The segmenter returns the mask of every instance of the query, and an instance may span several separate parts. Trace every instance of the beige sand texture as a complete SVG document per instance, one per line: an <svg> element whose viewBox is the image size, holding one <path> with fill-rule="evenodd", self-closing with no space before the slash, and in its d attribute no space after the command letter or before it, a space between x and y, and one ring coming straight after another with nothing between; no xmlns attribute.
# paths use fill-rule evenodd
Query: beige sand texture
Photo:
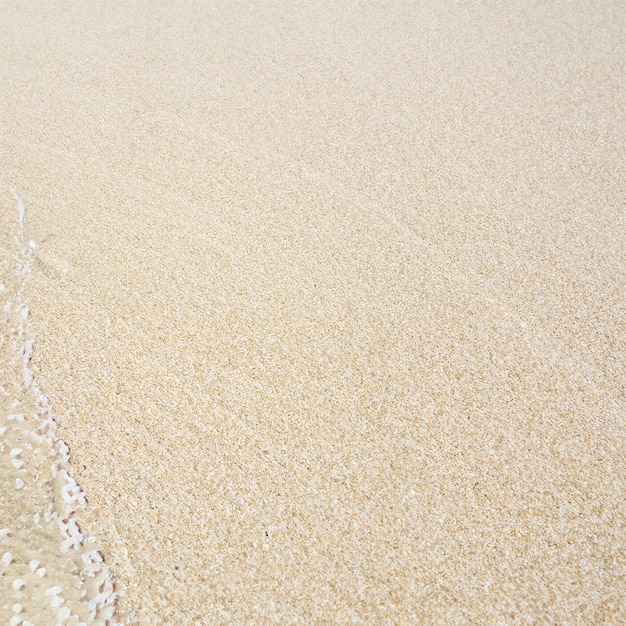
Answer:
<svg viewBox="0 0 626 626"><path fill-rule="evenodd" d="M84 493L71 477L68 448L56 435L57 425L52 408L33 375L31 364L34 338L29 328L29 312L25 296L37 257L36 247L25 239L25 206L13 190L7 189L0 196L0 318L0 623L6 626L26 626L60 624L67 626L105 625L114 623L117 597L114 578L104 562L97 541L83 522L81 513L86 505Z"/></svg>
<svg viewBox="0 0 626 626"><path fill-rule="evenodd" d="M626 623L626 327L626 6L622 1L384 2L29 1L0 3L0 175L26 202L26 236L39 244L27 293L35 344L33 369L58 418L60 435L71 448L72 474L88 496L82 521L98 537L122 594L117 617L126 624L603 624Z"/></svg>

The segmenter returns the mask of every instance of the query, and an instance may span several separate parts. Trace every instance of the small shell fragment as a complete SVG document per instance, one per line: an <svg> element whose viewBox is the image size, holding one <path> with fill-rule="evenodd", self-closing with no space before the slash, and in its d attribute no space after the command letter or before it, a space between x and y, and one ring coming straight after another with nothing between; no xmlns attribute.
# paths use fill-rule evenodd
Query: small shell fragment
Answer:
<svg viewBox="0 0 626 626"><path fill-rule="evenodd" d="M25 482L20 478L16 478L15 481L15 485L17 490L18 490L22 489L25 485Z"/></svg>
<svg viewBox="0 0 626 626"><path fill-rule="evenodd" d="M51 606L55 608L59 607L65 603L65 600L61 597L57 595L53 597L52 597L50 602Z"/></svg>
<svg viewBox="0 0 626 626"><path fill-rule="evenodd" d="M11 552L5 552L0 560L0 561L4 566L8 566L13 561L13 557Z"/></svg>
<svg viewBox="0 0 626 626"><path fill-rule="evenodd" d="M43 578L45 577L47 572L45 568L41 567L36 570L35 574L41 578Z"/></svg>
<svg viewBox="0 0 626 626"><path fill-rule="evenodd" d="M24 589L26 585L24 581L23 580L18 578L14 580L12 584L12 588L16 591L20 591Z"/></svg>
<svg viewBox="0 0 626 626"><path fill-rule="evenodd" d="M29 568L31 572L34 572L39 568L40 562L39 560L34 559L29 562Z"/></svg>

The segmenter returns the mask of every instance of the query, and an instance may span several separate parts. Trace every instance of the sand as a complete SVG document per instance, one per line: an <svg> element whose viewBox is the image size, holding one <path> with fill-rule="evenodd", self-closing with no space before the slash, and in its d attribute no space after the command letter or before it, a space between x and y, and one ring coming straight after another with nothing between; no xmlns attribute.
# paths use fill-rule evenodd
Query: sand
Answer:
<svg viewBox="0 0 626 626"><path fill-rule="evenodd" d="M14 207L10 186L25 204L24 242L35 242L23 302L28 307L27 332L35 341L30 366L71 455L66 469L87 496L74 518L97 543L116 582L118 621L125 624L502 623L618 624L626 622L626 445L624 372L626 368L626 88L626 6L620 2L293 2L2 2L0 5L0 170L4 227ZM81 585L76 567L62 573ZM33 531L31 550L45 540Z"/></svg>
<svg viewBox="0 0 626 626"><path fill-rule="evenodd" d="M43 624L62 624L69 626L113 623L118 594L115 590L115 579L104 562L97 540L81 522L86 500L84 493L72 478L67 445L57 436L57 424L52 407L33 375L31 363L35 338L28 328L29 309L24 299L37 258L36 243L25 241L25 205L13 190L0 196L0 218L3 228L0 240L0 302L2 313L0 320L0 528L0 621L7 626Z"/></svg>

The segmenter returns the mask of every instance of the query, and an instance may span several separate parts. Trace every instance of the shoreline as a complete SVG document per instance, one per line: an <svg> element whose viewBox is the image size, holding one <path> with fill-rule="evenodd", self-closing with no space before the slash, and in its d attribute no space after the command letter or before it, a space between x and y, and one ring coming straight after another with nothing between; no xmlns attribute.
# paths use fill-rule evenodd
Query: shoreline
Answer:
<svg viewBox="0 0 626 626"><path fill-rule="evenodd" d="M611 1L595 7L506 3L497 7L302 3L244 7L228 1L199 6L142 2L102 6L62 0L53 7L28 2L7 9L0 35L1 172L28 207L23 243L37 242L24 301L29 304L28 331L36 339L29 367L56 416L59 437L72 451L69 472L88 500L80 516L123 590L117 618L124 623L397 623L525 621L617 622L626 615L626 593L620 573L626 564L624 338L624 223L626 119L622 110L625 8ZM15 229L20 216L6 206L1 219Z"/></svg>
<svg viewBox="0 0 626 626"><path fill-rule="evenodd" d="M114 624L115 600L112 577L102 558L96 540L81 529L77 520L86 504L84 493L68 473L70 459L67 444L56 436L57 424L51 407L35 379L30 364L34 347L34 339L28 329L29 309L23 294L28 285L36 252L36 243L24 241L26 208L17 193L9 187L11 199L16 206L17 232L7 231L9 241L2 241L5 264L1 294L4 305L3 334L8 345L2 352L3 394L0 422L3 458L0 468L0 480L4 486L0 538L3 596L6 602L0 609L0 619L9 624L32 624L43 619L60 621L65 624Z"/></svg>

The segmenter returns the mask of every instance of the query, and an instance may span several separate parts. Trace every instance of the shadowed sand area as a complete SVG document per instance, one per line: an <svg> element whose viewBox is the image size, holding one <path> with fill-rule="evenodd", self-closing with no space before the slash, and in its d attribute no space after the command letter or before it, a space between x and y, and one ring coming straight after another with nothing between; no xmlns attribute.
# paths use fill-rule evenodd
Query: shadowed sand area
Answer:
<svg viewBox="0 0 626 626"><path fill-rule="evenodd" d="M361 623L614 624L626 622L626 410L626 221L626 5L621 2L92 2L0 2L0 175L26 205L25 238L37 242L26 297L35 344L31 365L71 452L71 474L88 498L78 520L98 538L121 595L117 618L127 624Z"/></svg>

